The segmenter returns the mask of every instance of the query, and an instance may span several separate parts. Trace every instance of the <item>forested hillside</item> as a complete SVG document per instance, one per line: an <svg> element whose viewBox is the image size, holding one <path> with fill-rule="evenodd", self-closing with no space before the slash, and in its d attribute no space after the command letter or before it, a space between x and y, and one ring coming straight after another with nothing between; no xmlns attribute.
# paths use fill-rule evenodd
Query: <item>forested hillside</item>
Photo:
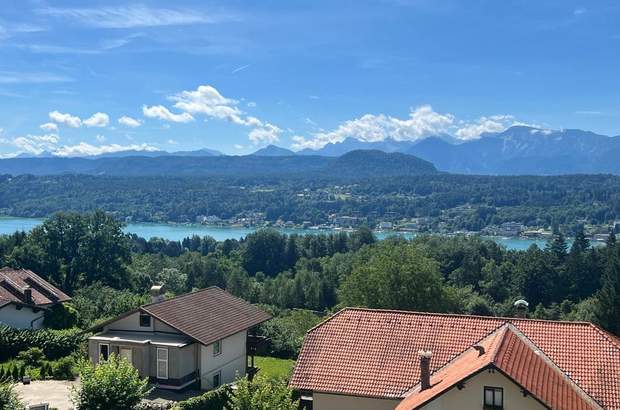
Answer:
<svg viewBox="0 0 620 410"><path fill-rule="evenodd" d="M535 226L565 225L572 231L573 227L587 223L601 224L620 219L620 177L604 175L585 175L541 177L533 176L505 177L438 174L423 176L343 179L335 175L318 177L288 176L234 178L230 177L172 177L164 179L159 177L117 177L74 175L36 177L32 176L0 176L0 215L43 217L62 210L83 212L102 209L120 218L131 217L136 221L168 221L181 222L194 221L198 215L215 215L223 219L247 212L263 212L267 221L285 220L300 223L306 220L316 224L325 222L330 214L366 216L370 224L387 216L397 218L430 217L435 225L441 220L452 230L460 229L477 230L490 224L513 221Z"/></svg>

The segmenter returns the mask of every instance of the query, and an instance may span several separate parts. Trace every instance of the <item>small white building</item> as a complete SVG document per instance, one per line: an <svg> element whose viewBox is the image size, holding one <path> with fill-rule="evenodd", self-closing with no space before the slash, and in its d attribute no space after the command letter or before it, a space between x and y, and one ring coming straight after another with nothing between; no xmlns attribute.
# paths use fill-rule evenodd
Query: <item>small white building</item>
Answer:
<svg viewBox="0 0 620 410"><path fill-rule="evenodd" d="M69 301L70 297L30 270L5 267L0 270L0 324L20 329L39 329L43 327L45 312L57 304Z"/></svg>
<svg viewBox="0 0 620 410"><path fill-rule="evenodd" d="M97 333L89 338L89 357L95 364L113 353L129 361L139 372L141 377L147 377L160 388L179 390L189 386L198 386L203 389L210 389L232 381L254 370L248 363L248 350L252 349L252 339L248 334L249 329L271 318L269 314L217 287L211 287L166 300L159 294L153 294L153 303L141 307L102 324L95 329Z"/></svg>

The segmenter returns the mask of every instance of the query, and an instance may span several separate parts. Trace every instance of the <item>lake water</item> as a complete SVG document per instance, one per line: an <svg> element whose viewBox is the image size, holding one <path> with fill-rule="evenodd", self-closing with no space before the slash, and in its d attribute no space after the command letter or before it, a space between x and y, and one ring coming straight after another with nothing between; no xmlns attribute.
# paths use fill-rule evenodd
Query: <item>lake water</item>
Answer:
<svg viewBox="0 0 620 410"><path fill-rule="evenodd" d="M225 227L215 227L196 224L169 224L147 223L131 223L124 228L125 232L132 233L144 238L159 237L171 240L180 240L195 234L201 236L210 236L219 241L227 239L239 239L256 230L249 228ZM8 234L18 231L29 231L36 226L42 223L44 219L28 218L0 217L0 234ZM509 249L524 250L533 244L537 244L541 248L545 246L546 241L529 239L490 237L496 242L505 246ZM295 229L278 229L281 233L292 234L306 234L327 233L331 231L319 230ZM378 232L374 235L380 240L392 235L401 235L408 238L414 237L413 233Z"/></svg>

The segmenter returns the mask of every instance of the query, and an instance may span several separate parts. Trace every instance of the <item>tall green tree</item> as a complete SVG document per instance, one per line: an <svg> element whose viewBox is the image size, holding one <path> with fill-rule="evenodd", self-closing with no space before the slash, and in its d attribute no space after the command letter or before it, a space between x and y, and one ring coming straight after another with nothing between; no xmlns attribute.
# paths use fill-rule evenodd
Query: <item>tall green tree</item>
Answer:
<svg viewBox="0 0 620 410"><path fill-rule="evenodd" d="M602 285L597 297L599 302L597 317L598 321L603 327L619 336L620 336L620 246L616 245L608 251L608 257L605 269L602 278Z"/></svg>
<svg viewBox="0 0 620 410"><path fill-rule="evenodd" d="M245 243L245 248L242 255L244 269L245 268L252 276L258 272L262 272L270 276L275 276L277 273L282 271L284 267L286 243L286 236L279 233L275 230L271 229L263 229L247 235Z"/></svg>
<svg viewBox="0 0 620 410"><path fill-rule="evenodd" d="M437 262L425 256L421 251L411 244L392 245L388 243L365 249L360 256L350 275L345 279L340 292L341 301L344 305L377 308L431 311L442 311L445 307L443 301L445 297L442 280Z"/></svg>

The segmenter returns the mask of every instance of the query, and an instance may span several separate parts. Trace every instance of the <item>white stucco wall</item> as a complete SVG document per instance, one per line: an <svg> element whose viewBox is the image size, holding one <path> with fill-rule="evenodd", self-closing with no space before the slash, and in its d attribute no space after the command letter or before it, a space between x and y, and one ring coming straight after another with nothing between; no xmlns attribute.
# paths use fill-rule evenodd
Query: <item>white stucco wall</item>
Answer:
<svg viewBox="0 0 620 410"><path fill-rule="evenodd" d="M30 307L22 307L18 310L17 305L11 303L0 308L0 322L14 328L23 329L39 329L43 327L43 322L44 310L39 310L36 314Z"/></svg>
<svg viewBox="0 0 620 410"><path fill-rule="evenodd" d="M221 383L224 384L234 381L236 377L240 377L245 375L246 367L246 346L247 332L243 331L222 340L221 347L221 353L215 357L213 354L213 345L205 346L201 344L200 355L200 363L201 385L203 389L212 389L213 376L216 372L221 371Z"/></svg>
<svg viewBox="0 0 620 410"><path fill-rule="evenodd" d="M367 398L354 396L319 393L313 393L313 410L393 410L399 404L400 400L394 400Z"/></svg>
<svg viewBox="0 0 620 410"><path fill-rule="evenodd" d="M174 333L179 334L178 331L153 317L151 317L151 323L149 327L141 327L139 322L140 312L137 312L115 321L105 326L103 330L134 331L138 331Z"/></svg>
<svg viewBox="0 0 620 410"><path fill-rule="evenodd" d="M483 392L485 386L492 387L499 387L503 388L504 398L504 410L541 410L546 408L531 396L524 397L520 387L500 373L486 370L481 373L466 381L464 389L453 388L426 405L421 409L428 410L446 410L481 409L483 406Z"/></svg>

